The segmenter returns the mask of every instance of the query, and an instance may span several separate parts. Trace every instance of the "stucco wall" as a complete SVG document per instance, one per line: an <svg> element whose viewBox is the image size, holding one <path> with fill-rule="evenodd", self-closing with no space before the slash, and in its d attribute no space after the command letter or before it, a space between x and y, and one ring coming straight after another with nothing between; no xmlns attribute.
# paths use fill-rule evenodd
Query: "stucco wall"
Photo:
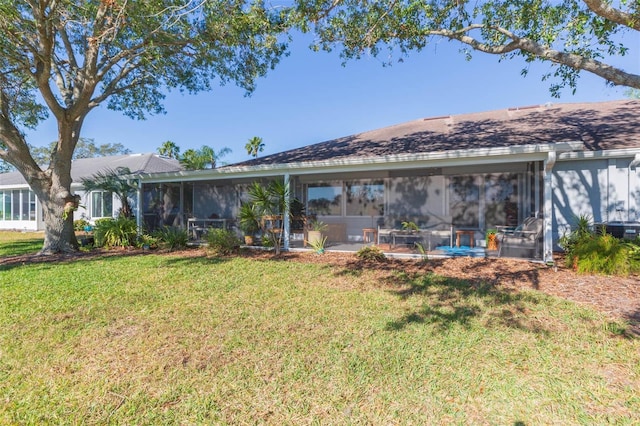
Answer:
<svg viewBox="0 0 640 426"><path fill-rule="evenodd" d="M639 170L635 168L629 168L632 158L613 158L611 159L575 160L558 162L554 168L552 177L553 201L553 238L554 242L575 223L575 218L582 215L588 216L595 222L618 221L635 221L640 220L640 185Z"/></svg>

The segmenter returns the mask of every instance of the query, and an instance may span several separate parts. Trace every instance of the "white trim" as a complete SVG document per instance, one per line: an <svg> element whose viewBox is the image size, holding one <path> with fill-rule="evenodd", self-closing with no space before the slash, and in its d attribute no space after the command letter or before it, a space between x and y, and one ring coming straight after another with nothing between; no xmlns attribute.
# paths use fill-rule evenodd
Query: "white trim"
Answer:
<svg viewBox="0 0 640 426"><path fill-rule="evenodd" d="M582 159L592 159L615 158L619 158L634 157L634 161L636 158L640 161L640 148L629 148L627 149L619 149L595 151L583 151L563 152L558 154L558 160L563 162L568 161Z"/></svg>
<svg viewBox="0 0 640 426"><path fill-rule="evenodd" d="M543 175L544 189L544 209L543 218L544 222L543 241L543 252L542 257L544 262L553 262L553 241L552 228L553 224L552 220L553 210L554 207L552 198L553 194L553 168L557 160L557 153L552 151L547 154L548 156L544 163Z"/></svg>

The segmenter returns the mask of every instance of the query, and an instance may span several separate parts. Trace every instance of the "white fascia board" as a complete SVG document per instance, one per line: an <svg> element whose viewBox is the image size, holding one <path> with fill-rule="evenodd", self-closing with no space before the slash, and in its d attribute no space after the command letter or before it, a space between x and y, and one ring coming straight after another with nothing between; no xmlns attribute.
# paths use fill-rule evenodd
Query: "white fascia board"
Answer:
<svg viewBox="0 0 640 426"><path fill-rule="evenodd" d="M592 159L615 158L627 158L634 157L640 153L640 147L636 148L617 149L598 151L586 151L564 152L558 155L558 161L569 161L583 159Z"/></svg>
<svg viewBox="0 0 640 426"><path fill-rule="evenodd" d="M563 142L557 143L474 149L412 154L402 154L374 157L362 157L306 162L238 167L228 166L223 169L192 171L171 172L137 176L145 183L156 183L182 181L195 181L237 178L255 178L277 176L287 173L295 175L347 172L370 170L374 171L411 169L423 167L444 167L545 160L549 151L564 152L583 148L583 142Z"/></svg>

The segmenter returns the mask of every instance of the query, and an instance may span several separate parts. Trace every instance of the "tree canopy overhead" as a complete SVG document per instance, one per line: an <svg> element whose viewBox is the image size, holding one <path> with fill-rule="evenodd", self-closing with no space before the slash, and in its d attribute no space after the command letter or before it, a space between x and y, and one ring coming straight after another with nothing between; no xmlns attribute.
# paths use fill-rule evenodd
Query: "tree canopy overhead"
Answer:
<svg viewBox="0 0 640 426"><path fill-rule="evenodd" d="M628 54L628 48L621 41L624 36L639 37L640 25L640 2L636 0L609 1L587 0L482 1L478 2L439 0L296 0L297 18L302 31L315 31L318 36L314 49L330 50L339 44L343 59L357 59L366 54L380 57L391 58L424 49L435 37L459 41L469 57L473 50L507 57L522 56L528 62L539 60L552 62L553 68L543 79L553 79L550 90L556 97L565 86L575 89L580 71L584 70L599 76L611 84L640 88L639 69L627 71L610 64L612 57Z"/></svg>
<svg viewBox="0 0 640 426"><path fill-rule="evenodd" d="M118 0L0 0L0 159L9 162L22 173L42 204L46 228L43 253L70 250L77 248L71 218L63 219L63 212L77 204L77 197L71 191L71 160L80 136L83 122L88 113L101 104L134 118L163 112L162 103L166 90L176 89L191 93L210 89L213 81L224 84L232 81L249 92L254 89L255 80L277 64L286 47L282 38L285 21L282 11L266 8L262 3L240 0L209 0L205 1L153 0L138 1ZM33 128L49 114L57 121L58 135L48 166L41 168L33 158L23 132L24 128Z"/></svg>

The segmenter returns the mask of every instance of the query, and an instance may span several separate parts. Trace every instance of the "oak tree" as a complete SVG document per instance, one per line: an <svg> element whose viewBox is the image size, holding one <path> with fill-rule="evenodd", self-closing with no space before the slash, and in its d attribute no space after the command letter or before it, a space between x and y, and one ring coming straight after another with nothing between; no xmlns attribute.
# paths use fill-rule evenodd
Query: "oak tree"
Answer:
<svg viewBox="0 0 640 426"><path fill-rule="evenodd" d="M12 164L25 178L37 196L44 210L45 232L42 254L77 250L71 212L78 206L79 197L71 191L71 161L80 137L84 120L92 110L102 105L136 119L163 112L162 102L167 90L177 89L191 93L210 89L214 81L221 84L233 82L250 92L254 89L255 80L277 64L286 49L282 35L285 22L282 11L266 8L260 1L228 0L149 0L141 1L119 0L0 0L0 159ZM57 135L52 135L56 141L48 163L42 166L34 160L24 135L25 128L33 128L50 114L57 121Z"/></svg>

